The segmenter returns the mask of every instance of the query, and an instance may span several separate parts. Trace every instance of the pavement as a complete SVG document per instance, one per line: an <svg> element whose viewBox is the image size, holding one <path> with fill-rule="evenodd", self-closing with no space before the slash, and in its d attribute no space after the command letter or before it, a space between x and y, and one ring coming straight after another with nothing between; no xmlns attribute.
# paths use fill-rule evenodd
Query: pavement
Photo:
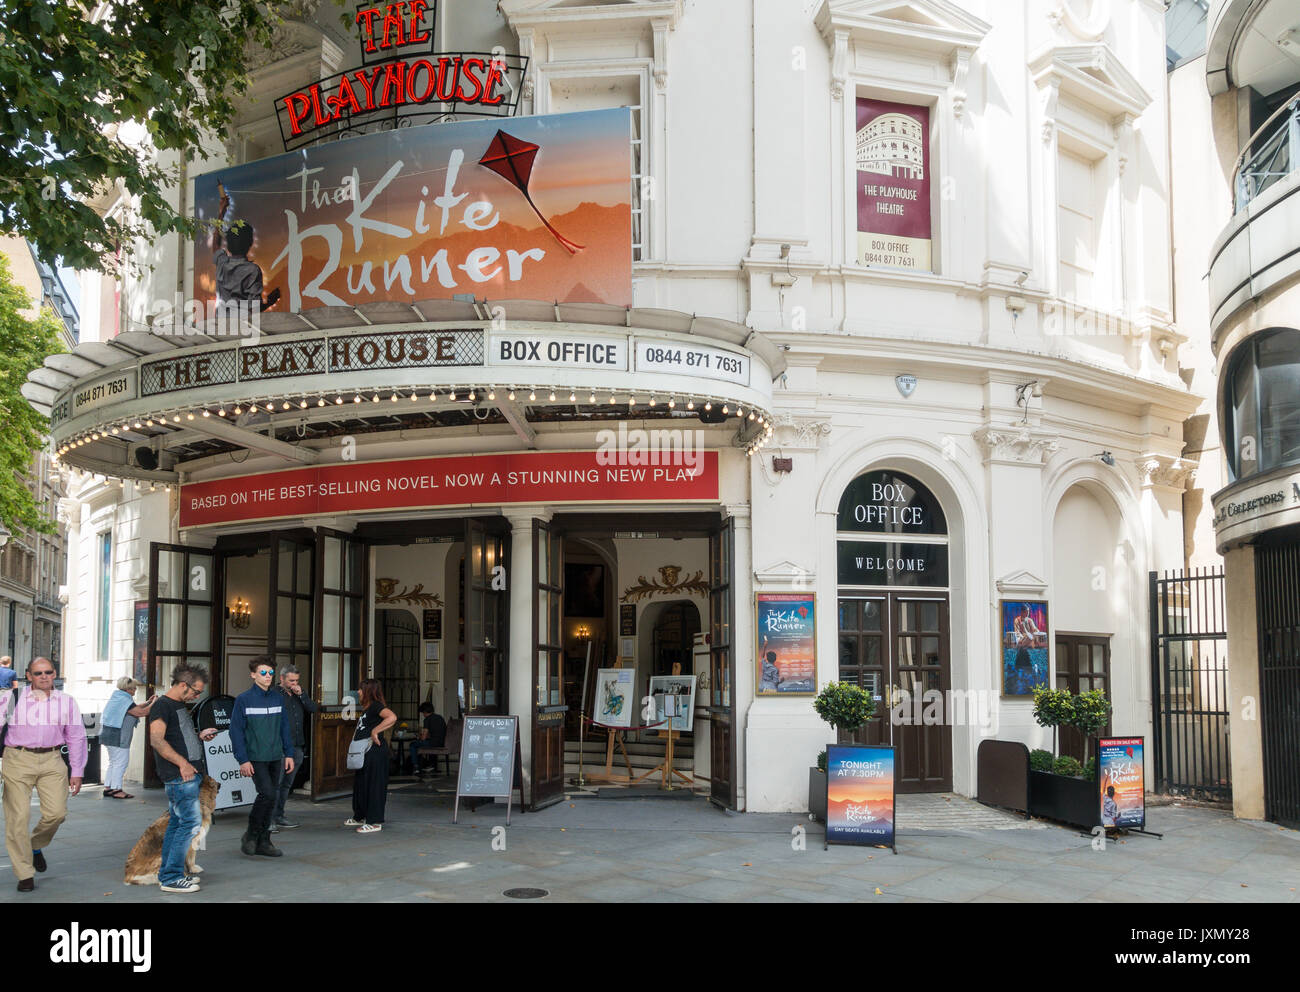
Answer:
<svg viewBox="0 0 1300 992"><path fill-rule="evenodd" d="M542 902L1296 902L1300 879L1300 833L1265 823L1235 820L1222 810L1176 805L1148 808L1148 828L1164 838L1131 835L1094 850L1093 840L1074 829L1027 819L953 796L898 796L897 851L838 846L823 851L823 828L802 814L736 814L718 810L700 796L668 802L656 797L576 798L533 814L514 810L507 828L504 804L461 810L459 824L452 824L451 782L393 783L383 832L363 836L342 825L351 812L348 799L315 803L293 796L287 813L302 826L274 835L284 858L245 858L238 849L246 813L219 812L200 857L202 890L190 895L164 894L155 886L128 886L121 881L125 857L144 828L166 807L163 793L138 789L134 801L106 800L95 786L70 801L68 819L46 852L50 870L36 876L36 892L18 893L5 858L0 903L344 902L364 899L399 902L514 902L507 889L543 890Z"/></svg>

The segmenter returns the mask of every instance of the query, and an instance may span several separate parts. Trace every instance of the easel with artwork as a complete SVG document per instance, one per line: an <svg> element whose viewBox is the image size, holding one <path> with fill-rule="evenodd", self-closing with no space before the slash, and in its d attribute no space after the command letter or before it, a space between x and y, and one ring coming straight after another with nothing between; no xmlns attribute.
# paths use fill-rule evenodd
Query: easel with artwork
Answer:
<svg viewBox="0 0 1300 992"><path fill-rule="evenodd" d="M607 733L606 763L602 774L590 776L592 783L629 784L635 781L625 739L625 728L630 725L631 705L630 692L635 674L630 658L618 657L613 669L602 669L598 671L593 703L593 726L603 727ZM613 771L614 753L616 744L621 752L627 771L626 776L616 776ZM579 784L585 784L581 778L581 765ZM603 719L594 719L597 714Z"/></svg>
<svg viewBox="0 0 1300 992"><path fill-rule="evenodd" d="M673 767L675 741L680 733L692 731L696 676L681 676L681 663L673 663L673 675L652 677L650 681L650 692L656 703L656 718L664 721L667 725L658 732L666 736L666 748L664 761L635 780L639 782L659 773L661 777L661 788L667 791L673 790L673 775L683 780L689 787L695 784L693 777Z"/></svg>

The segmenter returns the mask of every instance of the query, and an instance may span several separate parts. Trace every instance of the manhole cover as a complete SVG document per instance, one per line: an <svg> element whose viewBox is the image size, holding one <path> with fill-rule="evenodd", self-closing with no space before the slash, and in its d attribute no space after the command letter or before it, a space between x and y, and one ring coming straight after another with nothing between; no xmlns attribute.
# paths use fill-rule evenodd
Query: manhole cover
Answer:
<svg viewBox="0 0 1300 992"><path fill-rule="evenodd" d="M545 897L549 895L549 891L544 889L538 888L521 887L508 889L503 892L504 897L519 899L535 899Z"/></svg>

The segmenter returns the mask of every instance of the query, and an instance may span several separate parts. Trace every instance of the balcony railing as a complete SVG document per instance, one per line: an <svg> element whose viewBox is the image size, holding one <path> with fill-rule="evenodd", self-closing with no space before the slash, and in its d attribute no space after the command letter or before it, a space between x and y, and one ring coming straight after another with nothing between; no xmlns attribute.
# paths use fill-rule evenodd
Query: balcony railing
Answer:
<svg viewBox="0 0 1300 992"><path fill-rule="evenodd" d="M1234 180L1235 200L1235 213L1244 210L1250 202L1275 183L1300 168L1300 96L1277 110L1249 141L1239 160Z"/></svg>

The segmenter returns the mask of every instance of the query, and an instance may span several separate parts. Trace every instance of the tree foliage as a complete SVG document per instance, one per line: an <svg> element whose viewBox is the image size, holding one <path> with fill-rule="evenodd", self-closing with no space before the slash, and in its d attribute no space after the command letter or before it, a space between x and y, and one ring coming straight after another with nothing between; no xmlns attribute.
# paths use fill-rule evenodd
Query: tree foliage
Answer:
<svg viewBox="0 0 1300 992"><path fill-rule="evenodd" d="M36 411L20 392L29 372L40 366L48 355L62 351L59 319L47 308L43 308L36 320L27 319L20 311L30 307L32 302L26 290L12 281L8 258L0 252L0 417L4 420L0 434L0 519L13 534L24 528L52 533L54 508L40 505L24 481L30 472L34 455L43 445L48 421Z"/></svg>
<svg viewBox="0 0 1300 992"><path fill-rule="evenodd" d="M272 38L283 5L223 0L113 0L105 5L77 0L0 0L0 153L0 232L26 238L40 256L80 269L110 270L116 246L177 231L196 235L196 222L175 212L166 195L178 178L179 166L164 166L156 151L198 151L205 136L221 133L234 115L234 99L249 88L249 57ZM135 208L103 218L88 201L104 195L115 183L134 200ZM92 22L92 10L105 6L108 12Z"/></svg>
<svg viewBox="0 0 1300 992"><path fill-rule="evenodd" d="M875 704L871 696L857 685L845 682L832 682L825 687L814 700L814 708L817 714L842 735L851 736L874 716Z"/></svg>

